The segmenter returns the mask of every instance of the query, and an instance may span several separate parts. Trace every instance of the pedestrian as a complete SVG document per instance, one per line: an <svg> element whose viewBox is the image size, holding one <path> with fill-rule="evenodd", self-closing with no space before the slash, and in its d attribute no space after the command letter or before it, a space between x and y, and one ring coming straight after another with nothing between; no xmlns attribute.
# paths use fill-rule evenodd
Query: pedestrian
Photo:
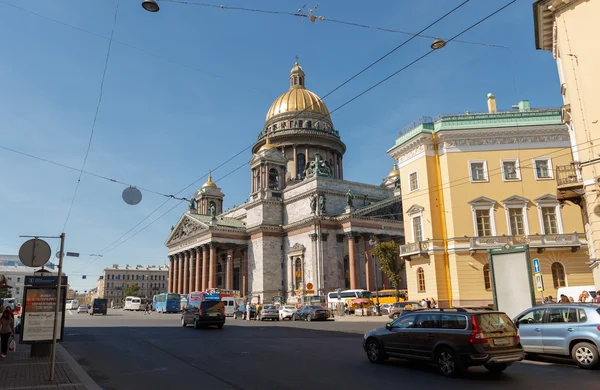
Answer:
<svg viewBox="0 0 600 390"><path fill-rule="evenodd" d="M2 358L6 358L7 354L10 337L14 337L15 331L14 323L14 319L11 312L11 309L7 307L2 313L2 315L0 318L0 350Z"/></svg>
<svg viewBox="0 0 600 390"><path fill-rule="evenodd" d="M593 300L594 303L600 303L600 294L597 293L596 297Z"/></svg>
<svg viewBox="0 0 600 390"><path fill-rule="evenodd" d="M580 294L578 302L589 302L589 293L586 291L584 291Z"/></svg>
<svg viewBox="0 0 600 390"><path fill-rule="evenodd" d="M148 303L145 304L145 308L144 315L150 314L149 313L149 307Z"/></svg>
<svg viewBox="0 0 600 390"><path fill-rule="evenodd" d="M426 298L426 306L429 310L431 308L432 304L431 300L428 298Z"/></svg>
<svg viewBox="0 0 600 390"><path fill-rule="evenodd" d="M431 307L433 308L437 308L437 304L438 305L436 300L432 297L431 299L430 297L431 303Z"/></svg>
<svg viewBox="0 0 600 390"><path fill-rule="evenodd" d="M568 298L570 303L574 303L575 302L573 297L572 296Z"/></svg>
<svg viewBox="0 0 600 390"><path fill-rule="evenodd" d="M569 300L567 296L563 294L561 294L560 297L560 303L569 303Z"/></svg>
<svg viewBox="0 0 600 390"><path fill-rule="evenodd" d="M348 315L349 313L349 307L347 302L345 302L344 305L344 309L345 315Z"/></svg>
<svg viewBox="0 0 600 390"><path fill-rule="evenodd" d="M261 310L262 308L260 303L258 303L256 307L256 311L255 318L256 321L260 321L260 316Z"/></svg>
<svg viewBox="0 0 600 390"><path fill-rule="evenodd" d="M251 304L248 302L246 306L246 320L249 321L250 321L251 317Z"/></svg>
<svg viewBox="0 0 600 390"><path fill-rule="evenodd" d="M420 307L427 308L427 302L426 298L423 298L420 304L422 306Z"/></svg>

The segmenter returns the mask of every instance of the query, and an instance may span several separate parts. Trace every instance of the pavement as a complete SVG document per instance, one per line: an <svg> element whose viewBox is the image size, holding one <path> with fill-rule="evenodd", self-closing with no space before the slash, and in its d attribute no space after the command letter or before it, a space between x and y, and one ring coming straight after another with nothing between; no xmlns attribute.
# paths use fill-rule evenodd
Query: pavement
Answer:
<svg viewBox="0 0 600 390"><path fill-rule="evenodd" d="M351 317L320 322L290 321L248 321L228 319L223 330L181 327L179 314L151 314L110 310L107 316L67 315L64 347L102 389L108 390L167 389L198 388L214 390L331 389L359 390L400 386L404 389L457 388L464 389L517 389L540 388L549 389L576 388L580 390L599 389L598 370L582 370L566 359L553 359L544 357L513 364L504 374L494 375L481 368L471 368L464 377L453 379L443 378L431 366L390 359L385 365L370 364L362 347L363 332L384 325L386 317L364 317L369 320L359 321Z"/></svg>
<svg viewBox="0 0 600 390"><path fill-rule="evenodd" d="M19 390L52 389L75 390L100 390L100 388L60 344L57 344L57 355L55 369L55 376L54 381L49 382L50 372L50 357L42 357L30 358L30 352L31 346L26 344L17 344L15 352L9 352L7 358L0 360L0 389L5 390Z"/></svg>

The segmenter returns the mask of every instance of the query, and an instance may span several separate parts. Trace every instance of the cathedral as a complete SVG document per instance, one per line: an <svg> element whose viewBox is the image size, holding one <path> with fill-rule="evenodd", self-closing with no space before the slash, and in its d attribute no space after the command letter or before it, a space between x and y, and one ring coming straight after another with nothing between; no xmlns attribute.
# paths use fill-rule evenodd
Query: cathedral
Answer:
<svg viewBox="0 0 600 390"><path fill-rule="evenodd" d="M378 241L392 241L404 244L404 233L398 171L395 167L379 186L345 180L343 165L346 148L324 102L314 93L306 89L306 75L297 60L289 75L289 89L276 99L268 110L264 126L257 136L249 163L250 172L250 196L245 204L223 211L224 192L212 180L211 176L195 194L188 211L183 214L167 238L169 261L169 291L182 294L216 288L235 291L253 301L294 303L309 295L324 295L338 289L361 289L390 288L390 282L379 269L378 260L369 252Z"/></svg>

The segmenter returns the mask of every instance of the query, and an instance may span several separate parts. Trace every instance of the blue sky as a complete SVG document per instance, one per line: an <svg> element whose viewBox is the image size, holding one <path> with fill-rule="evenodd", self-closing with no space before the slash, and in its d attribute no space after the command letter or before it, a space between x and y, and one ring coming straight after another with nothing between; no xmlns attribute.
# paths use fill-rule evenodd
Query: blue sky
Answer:
<svg viewBox="0 0 600 390"><path fill-rule="evenodd" d="M311 23L294 17L208 8L162 1L160 13L152 14L143 10L138 1L121 1L104 86L104 93L85 170L162 193L175 193L255 141L271 102L288 88L288 73L297 54L305 71L307 88L322 96L405 39L405 35L324 22ZM520 1L461 37L465 40L503 45L509 49L453 42L335 113L332 119L348 148L343 162L346 179L378 185L391 169L392 159L384 153L393 143L398 130L422 115L486 110L486 93L495 93L500 109L508 109L520 100L529 99L533 107L561 106L556 66L549 52L535 51L531 1ZM95 111L117 1L42 0L0 0L0 104L0 145L79 168L83 161ZM99 252L161 205L166 198L145 191L142 203L132 207L121 201L123 186L84 174L66 230L68 251L80 252L82 257L65 259L65 268L74 289L85 290L94 287L101 269L112 264L165 264L166 256L165 239L187 205L182 204L130 240L100 258L86 256ZM18 235L57 235L61 233L79 173L0 149L0 254L16 254L23 240ZM378 1L321 0L315 13L326 18L416 32L461 2L452 0ZM330 111L429 50L430 39L417 38L325 100ZM450 37L505 4L507 0L474 0L426 32L430 36ZM245 166L217 183L224 190L226 208L243 203L249 195L250 173ZM227 0L224 5L294 12L303 1ZM251 159L247 151L213 173L217 180ZM172 200L137 228L141 228L177 204ZM189 196L204 183L204 179L182 195ZM9 4L34 12L30 14Z"/></svg>

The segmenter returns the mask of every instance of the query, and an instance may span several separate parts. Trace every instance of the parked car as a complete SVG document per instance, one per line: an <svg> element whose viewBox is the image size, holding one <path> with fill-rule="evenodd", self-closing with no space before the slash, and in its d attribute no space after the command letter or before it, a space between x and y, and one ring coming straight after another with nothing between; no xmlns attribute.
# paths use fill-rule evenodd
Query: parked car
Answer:
<svg viewBox="0 0 600 390"><path fill-rule="evenodd" d="M380 310L382 315L386 315L389 314L389 310L390 310L393 304L387 303L380 305Z"/></svg>
<svg viewBox="0 0 600 390"><path fill-rule="evenodd" d="M406 301L408 302L401 302L393 304L388 310L388 314L390 319L396 319L402 315L405 311L409 311L420 310L424 308L417 302L412 302Z"/></svg>
<svg viewBox="0 0 600 390"><path fill-rule="evenodd" d="M224 304L219 300L207 300L197 301L195 300L190 302L183 311L181 318L181 325L184 327L188 325L193 325L195 329L198 329L205 326L217 326L218 329L222 329L225 323L226 318Z"/></svg>
<svg viewBox="0 0 600 390"><path fill-rule="evenodd" d="M600 305L589 303L568 303L537 306L518 314L514 321L519 330L523 347L528 354L545 354L569 356L582 368L588 369L597 366L599 361L600 333Z"/></svg>
<svg viewBox="0 0 600 390"><path fill-rule="evenodd" d="M286 305L284 306L280 306L279 309L279 318L282 320L289 319L291 320L293 315L297 310L295 306L290 306Z"/></svg>
<svg viewBox="0 0 600 390"><path fill-rule="evenodd" d="M234 319L241 319L245 320L246 319L247 311L247 306L245 305L241 305L234 311L233 315ZM251 306L250 311L250 319L251 319L255 318L256 314L256 308L253 306Z"/></svg>
<svg viewBox="0 0 600 390"><path fill-rule="evenodd" d="M295 312L292 316L292 321L301 320L311 321L314 320L327 320L329 316L329 311L320 306L303 306Z"/></svg>
<svg viewBox="0 0 600 390"><path fill-rule="evenodd" d="M77 314L82 313L86 313L87 315L88 311L88 306L82 305L80 305L77 309Z"/></svg>
<svg viewBox="0 0 600 390"><path fill-rule="evenodd" d="M260 314L260 320L262 321L266 319L274 320L279 321L279 312L276 306L272 305L266 305L261 308Z"/></svg>
<svg viewBox="0 0 600 390"><path fill-rule="evenodd" d="M425 361L436 365L442 375L451 377L459 374L471 366L483 366L490 371L498 373L503 371L514 362L523 360L525 354L520 344L518 329L504 312L488 311L470 311L463 309L432 309L408 313L389 323L385 327L368 332L364 336L363 346L371 363L380 363L391 357Z"/></svg>

